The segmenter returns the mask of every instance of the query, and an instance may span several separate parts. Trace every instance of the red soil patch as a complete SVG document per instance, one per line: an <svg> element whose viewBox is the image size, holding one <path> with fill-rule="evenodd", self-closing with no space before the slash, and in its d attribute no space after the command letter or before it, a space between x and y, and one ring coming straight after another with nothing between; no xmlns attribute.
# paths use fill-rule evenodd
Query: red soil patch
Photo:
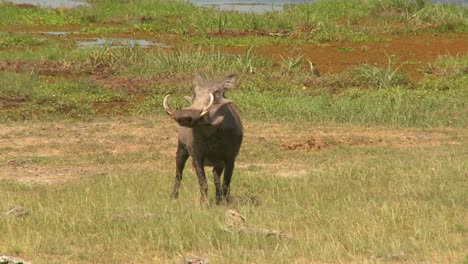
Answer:
<svg viewBox="0 0 468 264"><path fill-rule="evenodd" d="M32 4L26 3L18 3L20 4L16 4L14 5L20 8L36 8L37 6Z"/></svg>
<svg viewBox="0 0 468 264"><path fill-rule="evenodd" d="M303 60L312 62L317 69L322 73L339 73L362 64L368 64L384 66L388 65L389 61L389 56L394 68L402 64L402 71L406 73L411 81L416 81L420 79L423 74L421 70L427 63L431 63L440 56L447 55L455 56L458 55L468 55L468 34L457 34L453 33L440 35L426 33L425 34L398 36L383 36L389 41L379 42L353 42L345 41L322 44L311 44L291 47L280 45L261 47L254 49L254 53L261 56L275 59L278 61L282 61L281 55L286 58L301 55ZM232 47L227 47L223 50L233 53L242 54L245 52L245 48Z"/></svg>

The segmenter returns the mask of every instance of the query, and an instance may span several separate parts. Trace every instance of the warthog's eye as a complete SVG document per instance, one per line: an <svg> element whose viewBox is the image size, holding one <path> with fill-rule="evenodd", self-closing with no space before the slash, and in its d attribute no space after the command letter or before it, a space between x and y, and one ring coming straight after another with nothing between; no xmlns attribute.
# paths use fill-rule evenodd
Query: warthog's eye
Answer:
<svg viewBox="0 0 468 264"><path fill-rule="evenodd" d="M214 97L216 102L218 102L223 96L222 92L218 90L214 92L213 91L213 95Z"/></svg>

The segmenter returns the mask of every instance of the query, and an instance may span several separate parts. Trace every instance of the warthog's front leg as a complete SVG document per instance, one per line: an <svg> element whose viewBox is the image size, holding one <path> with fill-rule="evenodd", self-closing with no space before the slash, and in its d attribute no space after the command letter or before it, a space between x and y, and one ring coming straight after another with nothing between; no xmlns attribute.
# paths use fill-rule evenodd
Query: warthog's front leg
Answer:
<svg viewBox="0 0 468 264"><path fill-rule="evenodd" d="M178 197L178 193L181 183L183 170L186 162L189 156L189 154L187 150L182 146L180 142L179 142L176 155L176 173L174 186L173 191L171 196L174 200Z"/></svg>
<svg viewBox="0 0 468 264"><path fill-rule="evenodd" d="M203 159L197 159L192 157L193 161L193 167L195 168L198 179L200 190L201 195L201 199L202 203L207 201L208 190L208 186L205 174L203 163Z"/></svg>

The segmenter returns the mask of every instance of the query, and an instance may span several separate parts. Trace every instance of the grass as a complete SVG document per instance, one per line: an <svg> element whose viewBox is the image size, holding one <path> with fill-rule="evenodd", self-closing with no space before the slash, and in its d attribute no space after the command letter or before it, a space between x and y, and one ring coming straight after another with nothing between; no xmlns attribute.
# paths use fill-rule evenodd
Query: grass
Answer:
<svg viewBox="0 0 468 264"><path fill-rule="evenodd" d="M60 123L36 123L31 127L12 126L8 136L10 140L28 140L31 149L14 158L37 170L45 171L78 169L83 165L93 169L83 171L87 179L54 187L2 181L0 208L4 209L13 204L22 204L32 212L24 218L0 219L0 230L9 243L1 243L0 250L11 254L33 256L36 263L133 261L138 262L157 261L166 263L179 262L191 255L201 255L217 263L282 263L286 261L307 262L311 261L324 262L334 261L359 262L372 258L381 261L459 261L464 248L466 228L464 208L466 199L464 173L467 165L461 154L465 148L462 143L453 145L449 141L462 142L464 137L453 130L371 131L367 128L351 127L345 132L332 127L315 127L323 132L304 133L298 123L280 123L269 127L275 136L267 136L263 142L256 139L269 134L262 128L270 123L247 123L249 135L240 157L233 184L234 203L229 206L246 216L251 225L283 231L292 237L283 239L238 233L229 233L223 230L225 207L211 206L205 207L199 204L196 178L191 170L187 168L180 200L171 203L168 197L173 175L173 154L163 149L175 149L174 134L168 140L160 141L164 131L174 126L171 120L130 119L103 120L96 122ZM329 142L347 142L313 153L298 150L286 151L281 148L284 135L291 135L290 142L321 135ZM61 162L51 159L39 159L50 146L61 151ZM388 137L396 132L414 138L413 145L397 147L409 139ZM116 140L123 146L134 146L130 152L108 143ZM72 143L83 135L91 136L86 144ZM9 150L0 156L3 164L15 150ZM384 148L371 140L374 136L390 146ZM214 201L213 186L210 185L210 200ZM145 132L157 129L161 132L152 135ZM41 145L34 145L33 139L44 141ZM67 136L54 140L55 135ZM426 139L417 138L422 132ZM281 176L285 170L290 176ZM2 165L10 171L10 165ZM65 126L66 130L56 129Z"/></svg>
<svg viewBox="0 0 468 264"><path fill-rule="evenodd" d="M0 48L22 47L31 46L38 46L46 41L42 40L35 38L27 36L18 35L10 32L8 33L0 32Z"/></svg>
<svg viewBox="0 0 468 264"><path fill-rule="evenodd" d="M399 70L403 64L395 67L392 62L391 58L387 54L388 61L387 65L383 68L376 66L365 64L355 69L356 74L356 78L362 83L367 83L374 87L381 89L397 86L407 85L408 83L407 79Z"/></svg>
<svg viewBox="0 0 468 264"><path fill-rule="evenodd" d="M312 97L296 96L286 96L280 97L275 93L268 92L235 94L231 96L236 100L243 103L242 108L245 112L246 117L251 119L272 120L283 120L311 122L338 122L375 125L434 127L443 127L447 126L462 127L466 126L466 121L464 117L466 113L466 93L462 94L458 93L448 94L435 93L428 91L410 91L400 88L393 88L386 91L372 92L353 89L339 95L334 96L324 93ZM455 101L457 94L460 99Z"/></svg>
<svg viewBox="0 0 468 264"><path fill-rule="evenodd" d="M0 32L0 48L5 48L21 46L36 46L42 43L42 41L28 36L23 36L10 33L6 33Z"/></svg>
<svg viewBox="0 0 468 264"><path fill-rule="evenodd" d="M32 8L20 8L12 4L0 4L0 66L0 212L21 203L31 214L20 218L0 217L0 254L21 256L36 263L131 262L179 263L193 255L205 257L212 263L352 263L387 262L465 263L467 241L466 182L468 57L464 54L442 56L432 61L401 62L390 52L381 64L364 63L351 66L342 72L318 73L324 65L309 60L303 45L320 42L347 41L342 45L332 46L333 52L343 57L361 52L373 53L373 45L368 44L359 49L352 42L380 42L397 35L435 32L442 38L446 32L466 32L466 8L431 4L426 1L324 1L287 7L285 11L262 14L243 14L202 9L183 2L94 0L92 6L69 10ZM214 206L213 184L210 179L209 205L200 205L196 176L187 165L179 201L168 199L173 180L177 125L167 117L161 105L164 95L172 93L171 107L181 108L187 105L182 96L190 94L194 75L223 76L228 72L240 72L240 86L227 95L240 107L246 133L232 184L233 203L222 206ZM38 38L19 32L34 31L39 24L42 30L70 28L85 36L143 34L150 40L169 33L175 47L167 49L144 49L139 47L79 49L72 43L73 36ZM224 215L227 208L239 211L251 226L283 231L287 236L283 238L225 231ZM404 62L417 64L422 78L409 79ZM258 46L281 45L281 51L269 56Z"/></svg>
<svg viewBox="0 0 468 264"><path fill-rule="evenodd" d="M356 0L348 1L343 0L335 1L324 0L308 3L288 6L284 12L271 12L263 14L227 12L197 7L184 1L159 1L119 2L104 0L93 0L90 6L70 9L21 8L9 3L1 3L0 25L46 25L50 26L79 25L83 32L95 33L130 32L134 30L146 32L167 32L191 38L198 44L213 45L212 33L218 33L223 37L227 31L241 36L244 32L266 33L267 39L263 34L245 39L241 38L231 38L232 45L252 45L252 41L258 45L265 45L271 41L304 43L338 41L346 40L362 42L384 40L379 34L383 32L394 34L425 31L434 32L466 32L468 12L466 7L432 4L428 1L400 1L380 0L360 1ZM286 39L275 37L279 35L293 36Z"/></svg>
<svg viewBox="0 0 468 264"><path fill-rule="evenodd" d="M0 25L50 25L59 26L64 25L77 24L82 23L80 19L69 12L69 11L57 9L53 9L35 8L37 7L29 8L22 8L15 5L11 3L5 2L0 2L1 17L0 18Z"/></svg>
<svg viewBox="0 0 468 264"><path fill-rule="evenodd" d="M0 73L2 77L2 88L0 91L0 97L9 107L2 111L1 120L31 120L47 118L83 118L95 115L100 109L92 106L98 104L104 105L122 102L126 100L123 93L109 91L98 87L86 81L72 82L63 81L59 82L51 82L50 79L39 77L35 75L15 74L10 74Z"/></svg>

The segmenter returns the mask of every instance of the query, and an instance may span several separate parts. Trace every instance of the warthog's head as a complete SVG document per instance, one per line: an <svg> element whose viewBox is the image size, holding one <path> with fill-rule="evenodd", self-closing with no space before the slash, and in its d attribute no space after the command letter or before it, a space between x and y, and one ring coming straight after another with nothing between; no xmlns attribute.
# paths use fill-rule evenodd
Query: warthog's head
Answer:
<svg viewBox="0 0 468 264"><path fill-rule="evenodd" d="M229 89L234 88L238 78L238 74L231 74L221 81L209 81L204 79L200 76L197 76L194 81L195 85L192 97L186 95L185 99L191 103L191 105L181 110L172 111L168 104L169 94L164 99L163 104L165 111L179 123L179 125L192 128L198 125L210 125L217 126L223 122L224 118L222 111L220 111L223 105L233 103L225 97L225 92Z"/></svg>

